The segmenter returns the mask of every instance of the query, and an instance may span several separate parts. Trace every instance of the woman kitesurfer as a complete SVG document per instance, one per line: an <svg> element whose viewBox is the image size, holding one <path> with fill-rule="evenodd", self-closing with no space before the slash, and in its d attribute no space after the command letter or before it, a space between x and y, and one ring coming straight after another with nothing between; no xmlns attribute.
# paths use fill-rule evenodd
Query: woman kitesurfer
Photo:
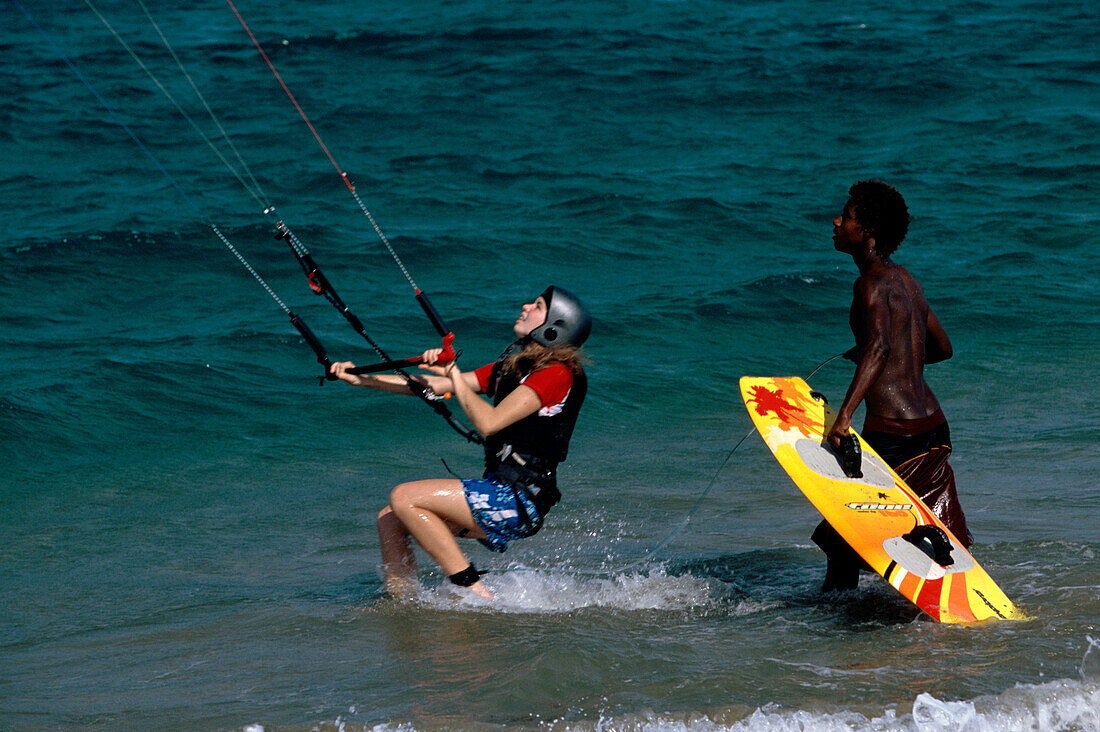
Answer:
<svg viewBox="0 0 1100 732"><path fill-rule="evenodd" d="M566 456L569 440L586 393L586 379L579 350L591 331L591 317L581 302L565 289L552 286L532 302L525 304L512 329L518 340L497 361L466 373L454 363L438 364L442 349L425 350L421 366L432 373L414 377L437 394L452 393L476 430L485 437L485 470L482 479L428 479L399 484L391 491L388 505L381 510L377 519L386 589L396 595L408 594L415 579L416 565L409 537L414 538L456 585L464 586L485 597L493 597L479 580L480 574L467 559L454 537L474 537L492 551L503 552L510 540L530 536L539 530L549 509L561 499L556 484L556 467ZM411 393L406 378L395 374L353 374L351 361L332 365L332 373L346 383L394 393ZM477 395L490 396L492 404Z"/></svg>

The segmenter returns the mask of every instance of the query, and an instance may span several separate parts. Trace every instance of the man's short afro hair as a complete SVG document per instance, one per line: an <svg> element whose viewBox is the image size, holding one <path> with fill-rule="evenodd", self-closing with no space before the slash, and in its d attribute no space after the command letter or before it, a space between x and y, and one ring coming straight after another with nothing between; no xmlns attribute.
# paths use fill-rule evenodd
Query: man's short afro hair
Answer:
<svg viewBox="0 0 1100 732"><path fill-rule="evenodd" d="M889 256L896 250L907 234L910 218L907 206L901 194L893 187L881 181L859 181L849 189L849 202L853 208L855 218L862 228L874 237L878 253L883 256Z"/></svg>

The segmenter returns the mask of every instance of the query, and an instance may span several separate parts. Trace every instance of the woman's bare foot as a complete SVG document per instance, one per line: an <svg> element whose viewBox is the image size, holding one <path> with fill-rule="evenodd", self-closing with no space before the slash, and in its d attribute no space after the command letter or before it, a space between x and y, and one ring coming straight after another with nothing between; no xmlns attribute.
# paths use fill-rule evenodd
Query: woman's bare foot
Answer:
<svg viewBox="0 0 1100 732"><path fill-rule="evenodd" d="M482 582L479 581L469 586L469 589L481 596L487 599L493 599L492 593L484 586Z"/></svg>
<svg viewBox="0 0 1100 732"><path fill-rule="evenodd" d="M386 576L384 583L385 589L388 594L395 599L401 601L412 599L417 596L422 588L419 582L415 577L403 576Z"/></svg>

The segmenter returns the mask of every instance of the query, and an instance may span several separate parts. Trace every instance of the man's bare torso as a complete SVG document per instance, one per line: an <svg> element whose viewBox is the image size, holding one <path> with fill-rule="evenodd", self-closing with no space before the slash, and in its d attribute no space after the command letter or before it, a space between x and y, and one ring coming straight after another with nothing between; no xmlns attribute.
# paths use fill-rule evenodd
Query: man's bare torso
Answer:
<svg viewBox="0 0 1100 732"><path fill-rule="evenodd" d="M887 260L872 267L857 280L850 316L850 323L860 351L875 336L873 319L868 317L869 307L886 307L887 317L878 319L888 330L883 334L890 349L884 368L865 396L868 414L895 419L918 419L934 413L939 407L938 402L925 381L923 371L926 360L926 343L930 310L920 285L905 269Z"/></svg>

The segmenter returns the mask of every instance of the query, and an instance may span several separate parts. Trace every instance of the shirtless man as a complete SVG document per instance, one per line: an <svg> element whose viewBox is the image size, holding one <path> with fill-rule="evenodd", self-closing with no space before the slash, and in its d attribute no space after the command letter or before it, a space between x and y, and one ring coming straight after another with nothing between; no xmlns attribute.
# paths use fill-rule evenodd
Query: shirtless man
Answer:
<svg viewBox="0 0 1100 732"><path fill-rule="evenodd" d="M843 213L834 220L834 248L851 256L861 273L855 284L849 322L857 344L844 355L857 363L856 373L826 439L839 450L841 438L849 435L852 415L860 403L866 400L867 412L862 436L875 451L897 472L943 522L964 547L972 543L956 491L953 472L947 461L951 451L948 425L935 396L923 377L924 365L950 359L953 350L947 335L925 298L920 284L904 269L889 259L906 235L910 218L902 195L892 187L878 181L862 181L852 186ZM858 583L858 570L869 568L826 521L821 522L812 538L826 553L829 561L823 590L853 589Z"/></svg>

